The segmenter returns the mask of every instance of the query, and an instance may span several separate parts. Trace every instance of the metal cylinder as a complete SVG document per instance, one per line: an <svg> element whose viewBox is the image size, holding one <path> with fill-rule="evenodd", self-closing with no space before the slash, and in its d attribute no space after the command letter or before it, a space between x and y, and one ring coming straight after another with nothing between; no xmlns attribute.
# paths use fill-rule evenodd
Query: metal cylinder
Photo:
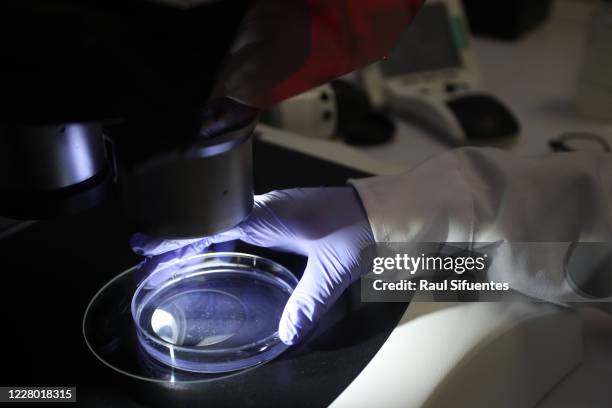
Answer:
<svg viewBox="0 0 612 408"><path fill-rule="evenodd" d="M72 123L68 124L15 126L5 126L0 128L0 206L0 215L20 219L40 219L70 214L102 204L111 194L113 174L106 156L106 148L101 126L97 124Z"/></svg>
<svg viewBox="0 0 612 408"><path fill-rule="evenodd" d="M70 124L30 126L16 126L0 128L0 188L15 191L42 192L66 188L84 182L102 171L107 165L104 142L101 127L96 124L86 124L74 123Z"/></svg>
<svg viewBox="0 0 612 408"><path fill-rule="evenodd" d="M153 236L167 238L190 238L210 235L237 225L251 213L253 203L252 164L252 144L251 137L256 121L256 117L252 122L212 138L206 138L184 150L157 156L121 172L119 179L123 200L129 215L139 230Z"/></svg>

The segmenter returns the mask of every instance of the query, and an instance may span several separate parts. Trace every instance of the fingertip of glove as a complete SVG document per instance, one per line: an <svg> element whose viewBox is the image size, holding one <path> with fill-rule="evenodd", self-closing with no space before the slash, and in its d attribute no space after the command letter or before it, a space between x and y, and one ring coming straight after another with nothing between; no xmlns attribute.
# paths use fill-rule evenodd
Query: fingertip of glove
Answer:
<svg viewBox="0 0 612 408"><path fill-rule="evenodd" d="M299 342L300 337L301 337L295 327L290 326L285 324L280 326L278 333L280 340L285 344L289 346L294 345Z"/></svg>
<svg viewBox="0 0 612 408"><path fill-rule="evenodd" d="M292 309L291 301L287 305L279 323L278 335L281 341L287 345L295 345L303 338L305 334L309 332L312 326L312 322L300 313L300 310Z"/></svg>
<svg viewBox="0 0 612 408"><path fill-rule="evenodd" d="M147 255L146 246L146 242L150 239L143 234L139 233L134 233L129 240L129 244L132 249L136 254L144 256Z"/></svg>
<svg viewBox="0 0 612 408"><path fill-rule="evenodd" d="M278 330L278 336L280 340L284 343L289 346L293 346L299 342L301 337L297 330L293 327L281 326Z"/></svg>

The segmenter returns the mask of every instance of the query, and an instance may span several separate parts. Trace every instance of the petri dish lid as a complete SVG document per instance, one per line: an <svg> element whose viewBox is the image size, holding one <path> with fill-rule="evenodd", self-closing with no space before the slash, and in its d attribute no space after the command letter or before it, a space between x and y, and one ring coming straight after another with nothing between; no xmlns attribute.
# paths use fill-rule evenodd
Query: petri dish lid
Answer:
<svg viewBox="0 0 612 408"><path fill-rule="evenodd" d="M297 278L284 267L270 260L254 255L226 252L201 254L167 265L154 271L138 285L131 302L131 311L139 342L145 352L154 359L173 368L200 373L219 373L243 369L267 362L282 353L287 347L278 337L278 324L285 305L297 283Z"/></svg>

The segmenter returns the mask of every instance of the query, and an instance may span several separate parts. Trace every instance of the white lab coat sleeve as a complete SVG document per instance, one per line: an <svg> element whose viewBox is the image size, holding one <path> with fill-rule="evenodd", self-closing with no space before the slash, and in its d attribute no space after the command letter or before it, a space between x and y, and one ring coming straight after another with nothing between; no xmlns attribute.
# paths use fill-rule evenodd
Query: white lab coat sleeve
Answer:
<svg viewBox="0 0 612 408"><path fill-rule="evenodd" d="M407 173L390 176L383 176L351 181L360 196L368 216L376 242L486 242L503 241L507 243L506 250L495 257L489 269L489 277L493 280L508 282L512 288L532 297L562 303L576 296L563 274L563 254L557 253L558 245L545 255L540 247L534 246L530 252L523 246L512 247L512 243L532 241L565 242L595 241L612 242L612 217L610 204L612 199L612 155L607 153L585 152L559 153L529 157L519 156L491 148L461 148L433 157Z"/></svg>

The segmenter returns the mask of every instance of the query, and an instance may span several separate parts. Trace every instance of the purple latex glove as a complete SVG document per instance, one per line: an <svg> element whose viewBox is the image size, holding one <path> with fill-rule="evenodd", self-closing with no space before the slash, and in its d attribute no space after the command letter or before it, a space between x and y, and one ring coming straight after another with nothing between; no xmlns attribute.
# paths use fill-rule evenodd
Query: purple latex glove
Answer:
<svg viewBox="0 0 612 408"><path fill-rule="evenodd" d="M359 261L362 248L375 241L366 215L356 191L351 187L333 188L305 188L276 191L256 197L252 215L237 227L217 235L200 239L180 240L165 240L153 239L140 234L134 234L131 244L136 253L150 257L147 262L158 265L203 252L212 244L238 239L250 244L291 252L309 257L307 265L302 278L286 305L279 324L279 336L283 342L290 345L295 343L312 328L346 288L360 276Z"/></svg>

